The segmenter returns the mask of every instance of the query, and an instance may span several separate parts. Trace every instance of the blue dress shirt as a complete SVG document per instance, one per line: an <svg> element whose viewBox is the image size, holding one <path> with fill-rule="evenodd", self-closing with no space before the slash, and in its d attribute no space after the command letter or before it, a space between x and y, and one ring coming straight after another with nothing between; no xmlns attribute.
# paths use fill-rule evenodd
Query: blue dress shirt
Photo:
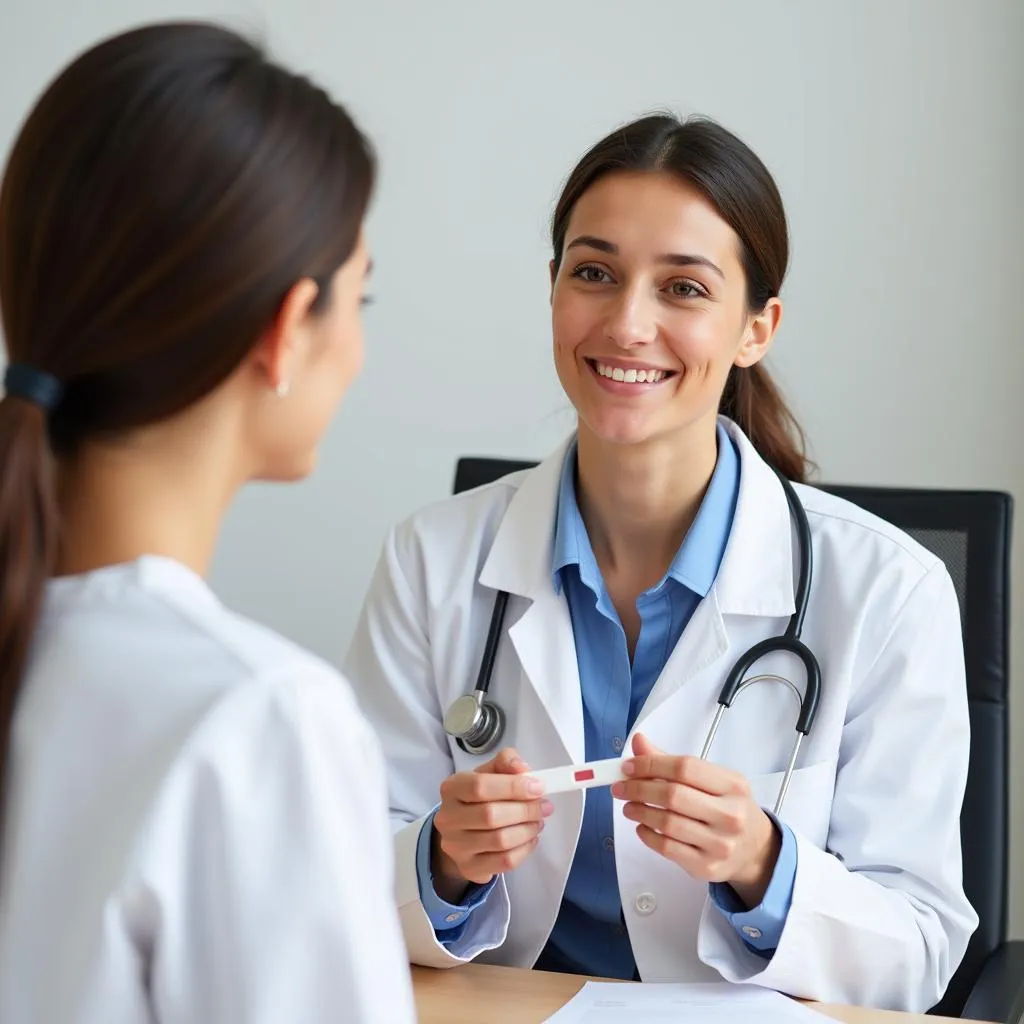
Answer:
<svg viewBox="0 0 1024 1024"><path fill-rule="evenodd" d="M567 452L560 483L552 561L553 587L565 593L571 615L582 691L586 760L592 760L625 754L624 741L697 605L708 594L718 572L732 526L739 486L740 463L734 443L719 425L717 464L697 515L664 578L637 599L641 628L631 665L623 626L608 594L579 511L575 491L576 446ZM606 977L635 978L636 968L620 904L614 854L613 825L614 802L608 787L587 790L582 828L556 924L536 966ZM776 821L783 840L776 868L761 905L748 911L728 884L710 885L710 897L752 951L769 958L780 938L791 901L796 869L796 841L789 827ZM456 955L467 916L485 901L494 883L473 888L461 906L448 905L435 894L429 868L432 815L422 830L416 850L421 899L440 941Z"/></svg>

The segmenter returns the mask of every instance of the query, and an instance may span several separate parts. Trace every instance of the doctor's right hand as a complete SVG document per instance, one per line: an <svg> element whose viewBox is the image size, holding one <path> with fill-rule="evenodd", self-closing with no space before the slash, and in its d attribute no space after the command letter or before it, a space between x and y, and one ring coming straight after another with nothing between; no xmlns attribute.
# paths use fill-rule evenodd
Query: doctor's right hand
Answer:
<svg viewBox="0 0 1024 1024"><path fill-rule="evenodd" d="M440 897L450 903L458 903L468 883L485 884L495 876L518 867L535 848L546 817L553 811L553 805L543 798L543 783L528 777L529 768L513 748L505 748L490 761L471 771L455 773L440 786L441 803L434 817L434 829L431 861L435 890Z"/></svg>

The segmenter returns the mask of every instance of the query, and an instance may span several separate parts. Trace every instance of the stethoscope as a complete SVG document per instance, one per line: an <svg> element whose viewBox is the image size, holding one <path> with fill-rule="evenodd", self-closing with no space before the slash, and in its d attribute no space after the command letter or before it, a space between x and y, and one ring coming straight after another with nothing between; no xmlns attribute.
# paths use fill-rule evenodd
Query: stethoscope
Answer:
<svg viewBox="0 0 1024 1024"><path fill-rule="evenodd" d="M797 536L800 566L795 595L795 608L783 635L766 638L747 650L734 664L719 694L717 708L700 756L707 759L725 711L742 692L757 682L772 681L784 683L795 696L800 708L796 724L796 735L774 809L778 816L787 792L803 738L809 734L817 712L821 683L819 662L800 638L808 602L812 571L812 549L810 529L805 511L790 482L777 473L784 490ZM446 733L454 738L463 750L474 755L487 753L497 746L505 731L506 717L500 705L487 698L509 595L506 591L499 591L496 597L475 687L455 700L447 710L443 722ZM776 651L795 655L805 666L806 682L803 695L791 680L774 674L765 674L744 678L755 662Z"/></svg>

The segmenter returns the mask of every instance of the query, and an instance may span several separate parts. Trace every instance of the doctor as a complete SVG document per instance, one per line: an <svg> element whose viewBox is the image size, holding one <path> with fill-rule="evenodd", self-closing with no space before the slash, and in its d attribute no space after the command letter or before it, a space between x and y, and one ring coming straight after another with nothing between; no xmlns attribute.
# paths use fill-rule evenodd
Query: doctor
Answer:
<svg viewBox="0 0 1024 1024"><path fill-rule="evenodd" d="M655 116L615 131L582 157L554 211L551 275L555 367L578 416L577 434L537 468L425 508L389 533L346 664L388 759L399 907L411 960L440 968L471 960L655 981L728 979L821 1000L921 1010L938 1001L977 922L962 890L959 814L967 769L969 738L958 602L944 565L906 535L851 505L804 485L797 490L810 524L814 574L802 637L821 663L822 689L815 726L804 740L780 818L771 814L793 741L797 707L784 679L804 688L803 665L783 653L762 660L755 671L781 677L754 684L725 714L709 761L698 759L724 679L741 652L784 629L792 613L799 558L785 492L773 469L798 482L806 472L795 424L763 365L782 316L780 292L788 255L786 222L778 190L764 165L741 141L712 122ZM468 754L444 728L445 710L474 687L497 593L510 594L489 693L507 717L501 749L493 754ZM626 755L624 784L546 797L529 770Z"/></svg>
<svg viewBox="0 0 1024 1024"><path fill-rule="evenodd" d="M237 491L249 480L291 480L307 475L338 401L362 365L361 307L368 261L362 228L375 174L371 148L347 113L314 84L274 63L249 41L210 24L149 25L106 40L75 59L36 103L14 145L0 190L0 302L9 361L0 409L0 759L4 818L0 846L0 1021L63 1024L270 1024L340 1020L361 1024L409 1024L416 1016L396 909L383 760L345 680L319 659L223 606L205 580L222 520Z"/></svg>

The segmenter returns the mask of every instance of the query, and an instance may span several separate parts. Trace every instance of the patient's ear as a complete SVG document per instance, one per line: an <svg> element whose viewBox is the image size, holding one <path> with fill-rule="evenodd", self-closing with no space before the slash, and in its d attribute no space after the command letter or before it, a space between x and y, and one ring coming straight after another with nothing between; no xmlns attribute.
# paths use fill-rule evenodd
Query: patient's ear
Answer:
<svg viewBox="0 0 1024 1024"><path fill-rule="evenodd" d="M265 376L268 386L273 390L286 390L293 375L303 332L320 287L310 278L303 278L296 282L284 297L273 319L263 332L250 354L251 363Z"/></svg>

